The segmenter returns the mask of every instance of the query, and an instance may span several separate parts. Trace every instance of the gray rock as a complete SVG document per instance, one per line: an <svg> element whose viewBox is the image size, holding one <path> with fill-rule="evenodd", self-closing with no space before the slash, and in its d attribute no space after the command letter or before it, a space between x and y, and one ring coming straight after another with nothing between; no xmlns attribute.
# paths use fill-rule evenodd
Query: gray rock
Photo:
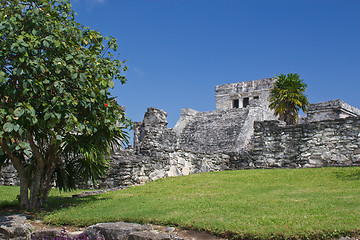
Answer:
<svg viewBox="0 0 360 240"><path fill-rule="evenodd" d="M91 238L93 238L97 237L101 235L107 240L128 240L130 235L136 232L144 231L146 230L150 230L151 228L150 226L133 223L117 222L113 222L115 223L101 223L88 227L84 232L85 234Z"/></svg>
<svg viewBox="0 0 360 240"><path fill-rule="evenodd" d="M61 235L61 230L59 229L45 229L47 230L42 230L34 231L31 235L31 239L43 239L43 237L46 237L48 240L49 238L51 239L55 238Z"/></svg>
<svg viewBox="0 0 360 240"><path fill-rule="evenodd" d="M11 239L15 238L22 239L30 239L32 229L34 229L34 227L30 224L26 222L26 218L27 219L25 215L12 215L8 216L0 216L0 235L1 239Z"/></svg>
<svg viewBox="0 0 360 240"><path fill-rule="evenodd" d="M161 227L161 230L153 230L153 225L142 225L134 223L116 222L112 223L101 223L88 227L84 232L91 240L100 235L103 236L107 240L186 240L178 236L172 232L176 229L170 227L166 228Z"/></svg>
<svg viewBox="0 0 360 240"><path fill-rule="evenodd" d="M135 233L130 233L129 236L128 240L151 240L158 239L159 234L151 232L133 232Z"/></svg>
<svg viewBox="0 0 360 240"><path fill-rule="evenodd" d="M182 174L179 170L179 169L173 166L172 165L167 173L168 176L170 177L177 176L181 176Z"/></svg>
<svg viewBox="0 0 360 240"><path fill-rule="evenodd" d="M150 174L149 177L150 179L154 181L155 180L159 179L160 178L164 178L165 176L165 172L162 170L156 170Z"/></svg>
<svg viewBox="0 0 360 240"><path fill-rule="evenodd" d="M210 169L207 163L203 162L200 169L200 172L204 172L203 173L211 171L210 170Z"/></svg>
<svg viewBox="0 0 360 240"><path fill-rule="evenodd" d="M165 232L169 232L170 233L174 231L176 229L173 227L166 227L165 230Z"/></svg>

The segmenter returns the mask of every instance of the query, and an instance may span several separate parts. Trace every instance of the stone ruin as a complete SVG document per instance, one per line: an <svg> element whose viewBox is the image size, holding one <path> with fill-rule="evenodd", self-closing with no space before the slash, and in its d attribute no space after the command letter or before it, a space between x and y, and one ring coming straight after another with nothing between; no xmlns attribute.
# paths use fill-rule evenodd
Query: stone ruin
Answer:
<svg viewBox="0 0 360 240"><path fill-rule="evenodd" d="M111 155L110 168L108 174L101 179L97 188L120 188L143 183L161 178L185 175L204 172L240 169L267 168L293 168L335 166L360 166L360 110L339 100L311 104L307 116L300 118L298 124L291 126L286 126L275 117L272 110L268 108L270 91L276 78L267 78L259 80L221 85L215 87L216 110L202 113L192 109L182 109L180 118L174 128L167 128L167 112L154 108L148 108L142 121L134 124L134 146L115 152ZM14 171L10 167L1 169L0 184L9 185L17 184Z"/></svg>

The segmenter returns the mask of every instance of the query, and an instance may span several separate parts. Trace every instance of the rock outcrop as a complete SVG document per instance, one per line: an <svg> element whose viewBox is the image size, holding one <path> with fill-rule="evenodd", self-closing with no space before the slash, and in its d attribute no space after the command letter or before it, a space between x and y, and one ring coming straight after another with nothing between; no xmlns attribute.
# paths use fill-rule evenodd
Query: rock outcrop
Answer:
<svg viewBox="0 0 360 240"><path fill-rule="evenodd" d="M185 240L189 238L179 236L173 227L165 227L148 224L147 225L143 225L135 223L117 222L101 223L87 227L85 231L67 232L58 228L50 228L38 230L27 221L27 217L24 215L12 215L8 216L0 216L0 239L5 240L41 240L46 239L50 240L55 239L81 239L104 240ZM219 238L215 237L212 239L221 239ZM207 236L212 238L210 235Z"/></svg>
<svg viewBox="0 0 360 240"><path fill-rule="evenodd" d="M34 227L30 224L26 222L27 219L25 215L12 215L10 216L0 216L0 239L4 239L4 240L8 239L21 240L27 240L31 238L31 232Z"/></svg>

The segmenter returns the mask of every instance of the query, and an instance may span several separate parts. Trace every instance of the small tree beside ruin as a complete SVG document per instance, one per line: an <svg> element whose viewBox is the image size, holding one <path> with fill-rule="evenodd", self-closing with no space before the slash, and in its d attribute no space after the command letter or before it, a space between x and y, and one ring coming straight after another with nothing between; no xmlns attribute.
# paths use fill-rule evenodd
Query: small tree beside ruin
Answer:
<svg viewBox="0 0 360 240"><path fill-rule="evenodd" d="M20 180L20 208L37 209L43 205L53 184L61 190L75 189L77 179L85 181L89 179L94 180L105 172L107 165L106 157L118 144L127 140L126 128L129 122L122 109L110 94L108 89L114 87L114 78L125 84L126 80L122 73L126 68L125 62L114 58L111 53L117 50L118 46L115 38L105 38L98 32L82 26L74 20L75 15L68 0L0 0L0 164L11 162L16 169Z"/></svg>
<svg viewBox="0 0 360 240"><path fill-rule="evenodd" d="M308 99L304 93L308 85L301 80L299 74L295 73L290 73L288 74L283 74L277 75L276 80L273 87L270 91L270 103L269 108L275 111L274 112L275 116L279 116L279 119L286 122L287 126L288 125L296 124L298 117L298 113L300 109L306 113L309 105Z"/></svg>

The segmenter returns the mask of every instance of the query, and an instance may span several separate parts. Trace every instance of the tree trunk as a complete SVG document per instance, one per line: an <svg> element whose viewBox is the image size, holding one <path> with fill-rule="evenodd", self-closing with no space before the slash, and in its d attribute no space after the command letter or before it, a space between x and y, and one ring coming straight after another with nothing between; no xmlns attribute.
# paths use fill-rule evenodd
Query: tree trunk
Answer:
<svg viewBox="0 0 360 240"><path fill-rule="evenodd" d="M37 171L36 171L33 176L33 180L30 189L30 201L29 203L30 209L35 210L41 207L44 205L51 187L53 171L54 171L54 167L48 166L44 164L43 166L42 164L42 169L37 167Z"/></svg>
<svg viewBox="0 0 360 240"><path fill-rule="evenodd" d="M27 177L26 171L23 165L22 166L22 161L21 156L14 154L13 153L10 149L6 141L1 138L0 139L0 145L9 157L14 167L17 171L20 181L20 196L19 200L20 204L20 209L25 209L29 207L29 200L28 195L29 181Z"/></svg>
<svg viewBox="0 0 360 240"><path fill-rule="evenodd" d="M30 189L30 209L34 210L41 206L39 206L39 201L38 201L41 196L42 192L41 194L40 188L42 171L39 172L37 167L37 169L32 178L32 183Z"/></svg>
<svg viewBox="0 0 360 240"><path fill-rule="evenodd" d="M16 170L17 170L20 182L20 195L19 199L20 205L20 209L28 209L29 207L29 197L28 193L29 187L29 181L26 174L25 170L21 164L19 167L19 163L13 159L12 158L12 162Z"/></svg>
<svg viewBox="0 0 360 240"><path fill-rule="evenodd" d="M25 181L20 179L20 196L19 200L20 204L20 209L28 209L29 207L28 189L28 184L27 180Z"/></svg>
<svg viewBox="0 0 360 240"><path fill-rule="evenodd" d="M44 205L51 187L53 179L53 175L57 159L56 154L58 150L59 145L50 145L45 154L40 151L34 141L32 136L29 136L28 138L35 160L35 171L29 176L27 171L25 170L24 161L25 163L24 156L14 154L10 149L6 142L0 137L0 145L5 151L18 173L20 181L20 208L23 209L36 210ZM29 189L30 191L30 199L29 196Z"/></svg>
<svg viewBox="0 0 360 240"><path fill-rule="evenodd" d="M20 182L20 194L19 201L20 209L25 210L23 209L27 209L30 207L29 202L29 196L28 192L29 188L29 181L26 174L24 169L23 169L21 165L20 168L18 164L16 161L12 161L13 164L18 173L19 178Z"/></svg>

